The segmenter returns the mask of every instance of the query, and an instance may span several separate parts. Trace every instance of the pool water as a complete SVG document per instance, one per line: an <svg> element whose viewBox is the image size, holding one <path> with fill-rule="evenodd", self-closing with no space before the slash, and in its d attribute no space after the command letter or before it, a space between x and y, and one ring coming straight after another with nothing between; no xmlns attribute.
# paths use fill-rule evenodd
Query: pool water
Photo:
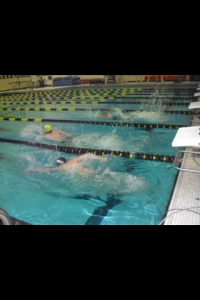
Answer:
<svg viewBox="0 0 200 300"><path fill-rule="evenodd" d="M4 158L1 163L2 192L0 196L0 205L12 216L34 224L85 224L98 208L105 214L106 202L110 199L112 209L108 209L108 212L104 218L92 217L92 223L109 224L158 224L166 206L177 171L168 163L146 161L109 156L107 163L87 162L86 166L92 169L91 175L87 178L74 174L70 175L62 172L23 174L23 170L30 168L34 169L55 166L56 159L60 156L70 159L75 156L42 149L30 148L26 146L1 143L1 153ZM138 152L168 155L173 155L175 152L170 145L176 130L162 129L154 129L150 132L140 129L88 125L84 124L70 124L70 131L69 126L57 123L57 128L69 131L77 136L69 146L111 150L127 151L134 154ZM42 125L31 123L16 122L15 131L5 131L0 135L7 138L38 142L42 143L55 144L50 141L40 137L37 133L42 131ZM159 142L164 137L163 143ZM166 181L166 172L168 175Z"/></svg>
<svg viewBox="0 0 200 300"><path fill-rule="evenodd" d="M87 160L84 165L91 170L87 176L81 176L76 173L53 172L24 174L25 169L35 169L56 167L56 158L63 156L68 159L78 156L50 150L0 142L1 183L0 206L12 216L32 224L63 224L128 225L155 225L159 224L167 206L177 172L170 163L134 159L135 152L165 155L174 155L181 148L172 148L171 144L176 133L177 129L160 129L154 128L149 130L127 127L119 127L100 125L70 123L48 122L53 128L67 131L74 135L73 140L64 144L46 139L42 137L44 122L22 122L0 121L0 137L10 139L29 141L41 143L66 145L70 147L74 147L121 151L131 152L134 158L124 158L110 155L106 155L109 161L105 162ZM30 112L0 111L1 117L8 113L8 117L29 118L83 120L101 120L100 115L101 111L85 111L61 112ZM188 115L166 114L162 110L148 112L144 110L127 121L127 113L121 111L117 105L118 112L123 122L132 122L152 124L178 124L189 125ZM136 105L131 105L131 109L137 109ZM121 109L126 109L127 105L122 105Z"/></svg>
<svg viewBox="0 0 200 300"><path fill-rule="evenodd" d="M36 169L40 168L56 166L55 161L60 156L64 156L67 160L75 156L42 149L30 148L24 146L1 143L1 153L4 159L1 160L1 186L0 205L12 216L33 224L85 224L90 217L97 208L106 206L106 202L110 199L111 203L116 201L120 202L114 206L102 220L101 224L157 224L165 210L176 173L172 165L167 163L146 161L109 156L108 162L89 161L84 165L92 169L91 174L86 177L82 177L76 174L70 174L58 172L23 174L23 171L28 168Z"/></svg>
<svg viewBox="0 0 200 300"><path fill-rule="evenodd" d="M52 126L52 129L56 128L63 131L70 132L74 137L73 139L62 143L46 139L42 137L44 124L43 123L27 122L15 122L15 129L10 129L14 122L5 122L3 123L4 127L4 131L1 131L1 137L4 138L50 144L56 144L64 146L108 150L122 151L129 152L133 154L137 152L146 152L144 153L153 152L158 152L158 154L169 155L174 154L174 148L171 147L172 140L176 131L175 129L166 129L154 128L150 130L146 130L143 128L139 129L135 128L120 127L100 125L83 124L69 123L71 124L53 123L49 122L48 124ZM27 152L31 151L28 147Z"/></svg>

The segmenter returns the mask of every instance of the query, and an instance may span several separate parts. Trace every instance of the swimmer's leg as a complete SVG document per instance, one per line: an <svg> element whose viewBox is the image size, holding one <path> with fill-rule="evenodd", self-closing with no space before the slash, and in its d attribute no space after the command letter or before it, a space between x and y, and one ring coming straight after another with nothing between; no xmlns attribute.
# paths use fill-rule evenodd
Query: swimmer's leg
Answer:
<svg viewBox="0 0 200 300"><path fill-rule="evenodd" d="M64 138L66 141L71 140L75 137L73 136L65 136Z"/></svg>
<svg viewBox="0 0 200 300"><path fill-rule="evenodd" d="M70 140L65 140L60 142L60 143L70 145L74 142L73 141L72 139Z"/></svg>
<svg viewBox="0 0 200 300"><path fill-rule="evenodd" d="M86 195L82 195L74 197L75 199L84 200L90 200L90 198L94 198L95 197L88 194L84 194ZM99 196L95 196L96 199L101 201L106 202L106 201L101 199Z"/></svg>
<svg viewBox="0 0 200 300"><path fill-rule="evenodd" d="M84 200L88 200L92 197L90 195L86 194L84 195L74 197L75 199Z"/></svg>
<svg viewBox="0 0 200 300"><path fill-rule="evenodd" d="M68 144L72 144L74 136L65 136L63 140L61 141L60 142L60 143L65 144L65 143Z"/></svg>
<svg viewBox="0 0 200 300"><path fill-rule="evenodd" d="M117 120L122 120L122 118L117 116L113 116L112 119Z"/></svg>
<svg viewBox="0 0 200 300"><path fill-rule="evenodd" d="M11 131L13 130L9 129L0 128L0 131L5 131L8 132L6 131Z"/></svg>
<svg viewBox="0 0 200 300"><path fill-rule="evenodd" d="M151 128L145 128L144 131L147 131L151 133L153 132L153 129Z"/></svg>

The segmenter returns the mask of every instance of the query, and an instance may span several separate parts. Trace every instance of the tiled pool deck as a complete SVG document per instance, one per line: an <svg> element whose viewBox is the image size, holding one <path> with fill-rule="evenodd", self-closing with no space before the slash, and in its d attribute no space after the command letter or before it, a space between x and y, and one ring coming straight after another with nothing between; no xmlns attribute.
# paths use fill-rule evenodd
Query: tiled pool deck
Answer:
<svg viewBox="0 0 200 300"><path fill-rule="evenodd" d="M168 209L165 220L163 218L162 224L167 225L200 225L200 173L191 172L185 171L179 171L177 179ZM175 164L179 167L184 169L197 170L200 172L200 156L190 153L185 153L180 167L178 163ZM200 123L195 123L194 121L199 120L195 116L193 123L192 121L192 126L200 126ZM186 148L185 150L198 152L198 149L190 148Z"/></svg>

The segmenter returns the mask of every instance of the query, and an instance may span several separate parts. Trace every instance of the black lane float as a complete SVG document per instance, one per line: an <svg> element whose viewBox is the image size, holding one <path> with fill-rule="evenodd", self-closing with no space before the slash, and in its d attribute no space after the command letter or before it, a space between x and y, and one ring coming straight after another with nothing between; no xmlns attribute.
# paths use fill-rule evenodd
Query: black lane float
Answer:
<svg viewBox="0 0 200 300"><path fill-rule="evenodd" d="M101 109L81 108L45 108L0 108L0 111L46 111L44 112L53 111L84 111L88 110L92 111L96 111L100 110L103 111L106 109ZM192 112L190 111L177 111L163 110L164 113L184 114L192 114ZM124 109L121 111L126 112L140 112L144 111L151 112L157 112L153 110L124 110Z"/></svg>
<svg viewBox="0 0 200 300"><path fill-rule="evenodd" d="M26 118L4 117L0 117L0 121L14 121L33 122L47 122L66 123L77 123L81 124L100 125L113 126L126 127L145 128L154 128L173 129L178 129L184 127L190 127L187 125L181 125L157 124L153 124L133 123L124 123L108 122L90 121L70 120L49 119L36 119L29 118L31 119ZM68 110L74 110L76 109L72 108Z"/></svg>
<svg viewBox="0 0 200 300"><path fill-rule="evenodd" d="M101 100L104 99L133 99L138 100L143 99L147 100L148 98L150 102L150 95L145 95L137 96L139 95L134 95L126 96L122 95L120 96L84 96L62 97L55 97L51 98L47 97L40 97L42 98L36 97L32 97L14 98L7 98L9 97L4 98L0 98L1 101L8 101L15 100L13 101L34 100L47 100L45 101L54 100L75 100L84 99L82 100L89 99ZM174 100L194 100L195 102L196 98L194 97L187 97L189 96L183 97L184 96L178 97L159 96L153 97L155 98L160 99L176 101Z"/></svg>
<svg viewBox="0 0 200 300"><path fill-rule="evenodd" d="M82 105L89 104L89 105L93 104L97 105L109 104L150 104L150 101L145 101L147 102L142 101L136 102L138 101L125 101L127 102L121 101L101 101L77 101L51 101L53 102L47 101L39 101L27 102L29 101L22 102L18 102L14 101L16 102L0 102L0 105L45 105L69 104L75 104ZM162 105L173 106L175 105L184 106L182 105L187 106L192 102L190 101L186 102L162 102ZM155 102L155 104L159 104L159 102Z"/></svg>
<svg viewBox="0 0 200 300"><path fill-rule="evenodd" d="M53 150L70 154L77 154L79 155L87 153L92 153L96 155L100 155L102 156L107 154L117 156L128 158L130 158L134 157L137 159L151 160L164 162L168 162L173 163L175 156L163 155L156 154L156 155L152 154L136 153L134 155L129 152L122 151L104 150L87 148L67 147L63 146L35 143L27 141L24 141L9 139L0 138L0 142L17 144L46 149Z"/></svg>

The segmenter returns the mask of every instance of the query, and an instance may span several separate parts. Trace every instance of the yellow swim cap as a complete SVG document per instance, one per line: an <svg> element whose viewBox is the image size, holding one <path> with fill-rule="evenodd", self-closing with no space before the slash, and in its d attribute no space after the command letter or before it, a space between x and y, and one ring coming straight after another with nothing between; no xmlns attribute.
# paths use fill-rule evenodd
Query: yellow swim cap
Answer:
<svg viewBox="0 0 200 300"><path fill-rule="evenodd" d="M44 127L44 131L47 132L48 132L52 131L52 127L49 125L45 125Z"/></svg>

